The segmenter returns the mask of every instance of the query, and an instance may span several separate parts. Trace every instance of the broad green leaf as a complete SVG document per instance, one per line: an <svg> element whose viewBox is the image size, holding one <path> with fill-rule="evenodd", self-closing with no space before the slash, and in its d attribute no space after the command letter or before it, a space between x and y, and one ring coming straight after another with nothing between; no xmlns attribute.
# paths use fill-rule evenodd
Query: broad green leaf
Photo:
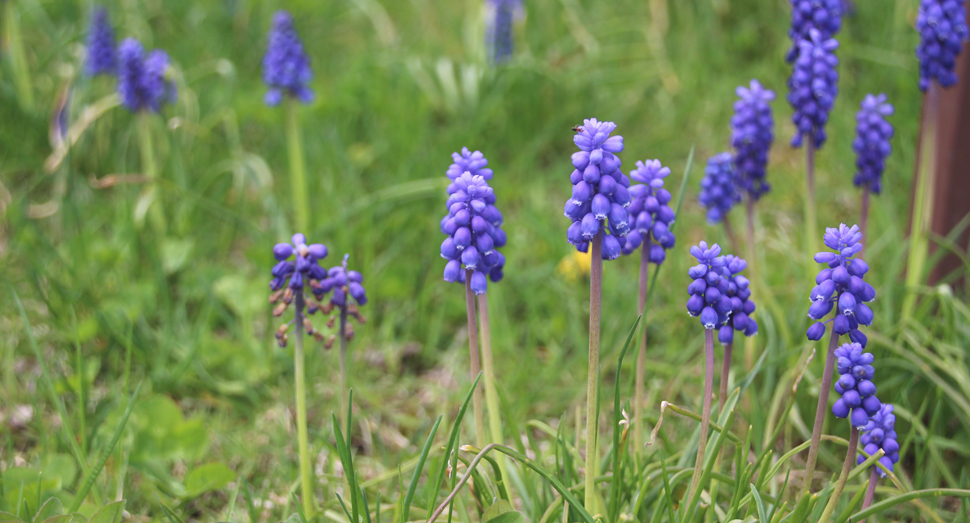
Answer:
<svg viewBox="0 0 970 523"><path fill-rule="evenodd" d="M522 513L515 511L510 511L502 514L492 519L485 520L483 516L483 522L496 523L526 523L527 521L525 517Z"/></svg>
<svg viewBox="0 0 970 523"><path fill-rule="evenodd" d="M65 514L53 516L43 520L42 523L67 523L71 520L72 516Z"/></svg>
<svg viewBox="0 0 970 523"><path fill-rule="evenodd" d="M120 521L124 508L124 500L120 501L114 502L105 505L98 510L90 519L87 523L117 523Z"/></svg>
<svg viewBox="0 0 970 523"><path fill-rule="evenodd" d="M505 513L514 511L514 509L508 501L500 499L483 513L481 520L483 523L494 519Z"/></svg>
<svg viewBox="0 0 970 523"><path fill-rule="evenodd" d="M34 516L33 521L40 522L52 517L64 514L64 510L61 501L55 497L51 497L43 504Z"/></svg>
<svg viewBox="0 0 970 523"><path fill-rule="evenodd" d="M236 478L236 473L223 463L216 462L203 465L192 470L186 475L184 483L188 497L195 497L206 492L223 488Z"/></svg>

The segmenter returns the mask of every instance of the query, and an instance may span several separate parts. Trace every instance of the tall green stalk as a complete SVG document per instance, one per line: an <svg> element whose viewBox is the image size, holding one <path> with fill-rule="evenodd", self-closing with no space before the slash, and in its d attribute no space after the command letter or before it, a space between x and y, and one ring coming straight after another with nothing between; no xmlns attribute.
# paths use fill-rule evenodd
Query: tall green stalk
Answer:
<svg viewBox="0 0 970 523"><path fill-rule="evenodd" d="M703 470L703 464L705 455L712 408L714 365L713 329L705 329L705 353L704 368L705 372L704 395L702 402L702 415L699 440L696 460L688 495L683 499L692 500L701 482Z"/></svg>
<svg viewBox="0 0 970 523"><path fill-rule="evenodd" d="M314 515L313 488L311 478L311 457L309 451L307 422L305 371L304 336L303 316L305 304L302 290L296 290L294 299L295 309L294 322L295 330L294 357L298 440L299 450L302 501L304 513L309 520Z"/></svg>
<svg viewBox="0 0 970 523"><path fill-rule="evenodd" d="M587 411L585 475L584 506L586 510L592 512L595 499L595 482L597 455L598 418L597 420L599 366L600 325L601 315L602 275L603 268L602 255L603 230L599 230L590 245L591 259L591 266L589 338L588 376L587 385Z"/></svg>
<svg viewBox="0 0 970 523"><path fill-rule="evenodd" d="M643 416L645 396L646 348L647 347L648 327L646 320L646 309L648 290L650 232L643 239L641 250L638 301L638 312L641 318L641 333L636 368L634 402L634 453L643 448Z"/></svg>
<svg viewBox="0 0 970 523"><path fill-rule="evenodd" d="M306 174L302 135L297 114L298 102L292 97L286 96L286 127L290 172L291 177L290 182L294 207L296 215L296 230L309 232L309 192L307 188Z"/></svg>
<svg viewBox="0 0 970 523"><path fill-rule="evenodd" d="M911 220L910 244L905 281L906 285L906 295L903 302L901 316L903 324L910 318L916 301L916 288L920 283L925 267L928 248L928 232L931 226L936 172L936 137L939 106L939 85L933 80L924 99L924 106L918 152L916 183L917 183Z"/></svg>
<svg viewBox="0 0 970 523"><path fill-rule="evenodd" d="M483 366L485 382L485 397L489 418L489 426L491 434L492 443L504 444L500 407L493 362L489 309L487 292L477 296L478 307L477 311L479 320L481 336L481 357ZM507 473L507 461L503 455L497 460L504 481L509 485L511 476Z"/></svg>
<svg viewBox="0 0 970 523"><path fill-rule="evenodd" d="M16 7L16 2L12 0L7 0L3 2L3 13L6 44L14 78L14 83L20 105L25 111L32 111L34 107L34 98L30 73L20 29L20 19Z"/></svg>
<svg viewBox="0 0 970 523"><path fill-rule="evenodd" d="M152 112L142 111L137 116L137 131L141 158L142 170L149 182L144 196L149 199L148 218L152 227L159 233L164 233L166 229L166 223L158 188L158 171L155 159L154 144L151 129Z"/></svg>
<svg viewBox="0 0 970 523"><path fill-rule="evenodd" d="M478 333L476 313L475 295L471 289L471 280L473 271L466 269L465 288L467 323L469 342L470 364L470 375L472 382L476 379L481 371L480 354L478 340ZM481 387L476 387L473 394L473 408L477 448L484 448L486 439Z"/></svg>
<svg viewBox="0 0 970 523"><path fill-rule="evenodd" d="M870 478L863 504L860 510L864 511L870 507L874 500L875 492L879 477L877 471L877 467L872 467L872 470L870 474ZM864 518L857 523L865 523L866 519Z"/></svg>
<svg viewBox="0 0 970 523"><path fill-rule="evenodd" d="M858 428L852 427L845 461L839 478L836 484L834 491L827 504L818 523L827 523L829 522L844 489L856 460L856 453L860 435Z"/></svg>
<svg viewBox="0 0 970 523"><path fill-rule="evenodd" d="M350 408L349 401L347 379L348 374L347 355L347 339L346 335L347 319L347 303L345 298L344 305L340 306L339 327L339 338L340 342L339 351L339 384L340 390L341 406L338 410L339 414L339 418L342 426L347 426L347 409L344 407Z"/></svg>
<svg viewBox="0 0 970 523"><path fill-rule="evenodd" d="M806 247L809 260L808 273L813 276L812 272L817 268L811 258L818 250L818 234L816 192L815 167L815 149L812 136L808 136L805 141L806 153L806 175L805 222Z"/></svg>
<svg viewBox="0 0 970 523"><path fill-rule="evenodd" d="M828 403L835 365L835 350L838 346L839 336L833 329L826 357L817 407L808 459L806 463L806 468L802 496L809 494L817 460L818 453L821 440L825 415L828 410Z"/></svg>

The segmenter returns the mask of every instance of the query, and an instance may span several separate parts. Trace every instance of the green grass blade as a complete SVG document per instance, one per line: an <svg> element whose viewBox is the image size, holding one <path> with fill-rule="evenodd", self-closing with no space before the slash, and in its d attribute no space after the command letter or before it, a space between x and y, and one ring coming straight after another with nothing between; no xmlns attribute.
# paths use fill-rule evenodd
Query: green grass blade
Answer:
<svg viewBox="0 0 970 523"><path fill-rule="evenodd" d="M429 486L428 507L433 507L437 498L439 487L444 479L449 464L452 460L452 454L455 450L460 433L461 424L468 406L473 396L473 394L484 373L480 372L470 388L459 410L451 430L446 448L443 457L441 466L434 480Z"/></svg>
<svg viewBox="0 0 970 523"><path fill-rule="evenodd" d="M619 510L619 499L622 486L622 469L621 458L623 454L620 449L621 429L619 424L622 419L621 402L620 398L622 382L620 375L624 359L642 317L642 314L636 320L630 331L618 358L615 382L614 399L613 434L613 462L612 466L613 474L610 488L609 501L609 513L611 521L616 521Z"/></svg>
<svg viewBox="0 0 970 523"><path fill-rule="evenodd" d="M678 521L675 516L674 505L671 490L671 484L666 465L665 457L662 453L660 456L661 462L663 483L664 485L664 495L665 503L667 507L669 522L674 523Z"/></svg>
<svg viewBox="0 0 970 523"><path fill-rule="evenodd" d="M749 484L751 492L757 508L760 522L769 522L764 504L758 491L754 484Z"/></svg>
<svg viewBox="0 0 970 523"><path fill-rule="evenodd" d="M439 416L433 426L423 448L405 497L402 514L402 523L407 522L408 520L410 508L417 486L422 471L433 441L435 435L443 416Z"/></svg>
<svg viewBox="0 0 970 523"><path fill-rule="evenodd" d="M859 521L864 518L881 513L885 510L900 504L918 499L942 497L943 496L963 498L970 498L970 490L942 488L935 489L927 489L910 492L886 499L872 505L870 507L851 516L852 521Z"/></svg>
<svg viewBox="0 0 970 523"><path fill-rule="evenodd" d="M250 519L250 523L259 523L259 518L253 500L249 487L248 482L244 477L243 482L244 493L247 505L248 514Z"/></svg>

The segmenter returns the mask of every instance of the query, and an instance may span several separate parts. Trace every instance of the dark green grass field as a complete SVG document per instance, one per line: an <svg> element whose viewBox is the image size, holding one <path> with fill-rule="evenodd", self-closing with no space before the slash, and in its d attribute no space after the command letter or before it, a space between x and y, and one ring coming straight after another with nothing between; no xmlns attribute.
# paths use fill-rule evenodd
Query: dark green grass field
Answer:
<svg viewBox="0 0 970 523"><path fill-rule="evenodd" d="M402 520L400 503L434 419L444 415L427 468L439 467L448 432L470 386L463 288L443 282L439 248L450 154L466 146L487 155L508 236L506 278L488 288L505 440L555 471L561 443L538 427L549 425L577 444L586 391L588 279L563 269L577 261L565 237L573 127L587 117L615 121L625 139L624 172L638 160L658 158L673 171L666 184L676 194L693 148L694 161L676 228L677 243L661 270L645 322L649 331L645 433L657 424L662 400L700 413L703 329L685 310L689 246L707 239L743 256L746 245L731 246L722 226L707 225L696 198L706 158L728 148L734 88L755 78L775 91L776 138L767 175L774 189L758 203L755 251L760 272L779 307L773 315L756 294L761 331L748 352L738 350L732 379L737 384L765 352L762 366L737 406L736 433L749 435L753 454L773 448L769 462L810 438L825 346L805 340L811 280L803 219L804 151L787 146L794 130L785 98L788 3L781 0L526 0L511 62L495 68L486 61L483 8L479 0L105 0L119 37L133 36L170 54L179 100L149 119L159 177L153 185L163 226L150 226L139 203L145 195L135 116L118 106L95 118L55 169L48 169L50 120L57 100L72 86L71 122L115 91L113 81L79 75L91 2L70 0L11 0L18 15L33 103L16 86L24 68L9 51L9 19L4 20L0 99L0 510L26 518L50 495L70 505L92 465L105 461L79 511L89 516L107 501L126 499L124 521L282 521L294 513L299 484L292 349L277 348L268 294L273 245L294 233L283 109L265 107L259 68L273 11L290 9L313 62L316 101L298 110L306 152L312 216L307 236L330 247L329 267L349 252L352 267L362 271L370 299L350 350L349 384L354 388L353 459L372 509L380 491L386 519ZM870 339L881 400L895 404L902 459L895 472L905 490L970 487L970 313L959 271L935 287L903 285L922 93L917 88L915 0L856 0L839 36L840 92L817 163L819 224L825 228L858 221L860 193L852 184L855 113L864 94L885 92L894 106L896 131L882 194L873 201L865 255L878 296ZM600 442L606 464L614 430L613 390L619 382L623 405L631 397L635 356L616 367L622 345L637 318L637 257L606 262L603 295ZM336 351L308 345L309 422L319 519L348 522L334 492L350 497L330 420L340 406ZM639 472L628 484L631 500L646 480L644 506L623 502L622 521L667 521L658 473L662 454L671 473L693 467L698 423L667 411L656 444L629 452ZM557 495L539 475L514 466L515 507L531 522L580 520L549 508ZM945 496L896 505L868 521L970 521L965 498ZM804 452L758 484L770 507L783 497L790 503L804 481ZM818 483L840 471L845 446L823 442ZM409 520L426 520L431 489L422 475ZM791 413L783 417L793 383L813 348L818 351L801 380ZM900 305L908 291L920 296L913 317L903 322ZM133 391L142 384L117 445L111 442ZM849 482L838 516L863 484L866 475ZM462 492L467 509L455 518L478 520L472 496ZM825 432L846 439L849 427L832 419ZM744 208L738 206L730 217L743 242ZM877 490L877 501L900 493L886 480ZM760 516L751 500L736 518ZM475 433L467 417L461 443Z"/></svg>

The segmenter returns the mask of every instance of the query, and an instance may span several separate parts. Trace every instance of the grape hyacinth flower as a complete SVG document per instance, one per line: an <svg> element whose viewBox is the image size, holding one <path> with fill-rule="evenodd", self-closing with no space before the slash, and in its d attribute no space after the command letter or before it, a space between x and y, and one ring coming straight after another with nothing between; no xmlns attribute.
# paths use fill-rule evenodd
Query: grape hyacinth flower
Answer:
<svg viewBox="0 0 970 523"><path fill-rule="evenodd" d="M471 290L477 295L487 292L487 279L497 282L502 280L505 258L497 249L505 245L507 236L501 228L503 217L495 206L496 196L482 175L475 176L466 171L449 186L448 213L441 221L441 231L448 236L441 245L440 254L448 261L444 271L444 280L450 282L465 282L466 272L470 278Z"/></svg>
<svg viewBox="0 0 970 523"><path fill-rule="evenodd" d="M842 419L849 418L853 427L860 430L866 426L870 417L879 412L881 404L875 394L876 388L872 381L874 374L874 369L872 365L874 358L871 353L863 352L863 347L857 343L846 343L834 351L837 361L836 369L840 376L834 387L835 391L842 396L835 402L831 410L835 416Z"/></svg>
<svg viewBox="0 0 970 523"><path fill-rule="evenodd" d="M892 404L882 404L878 411L872 415L862 430L861 442L866 453L871 456L881 449L885 454L879 460L889 471L893 471L895 463L899 461L899 446L895 429L895 423L896 419L893 413L894 408ZM878 467L873 466L873 472L884 478L887 474ZM857 464L862 464L866 459L861 455L858 459Z"/></svg>
<svg viewBox="0 0 970 523"><path fill-rule="evenodd" d="M117 73L117 58L115 44L115 37L108 12L105 8L98 6L93 12L87 39L87 55L85 63L85 72L88 76L113 75Z"/></svg>
<svg viewBox="0 0 970 523"><path fill-rule="evenodd" d="M769 152L774 138L774 119L770 103L775 99L775 92L762 86L758 81L753 79L748 87L740 86L735 90L739 98L734 104L735 112L731 120L731 144L735 151L734 161L737 172L737 186L748 194L750 200L757 200L771 189L766 180L766 170Z"/></svg>
<svg viewBox="0 0 970 523"><path fill-rule="evenodd" d="M270 88L263 99L268 106L277 106L283 101L284 95L288 95L304 103L310 103L314 97L314 91L307 86L313 78L310 60L304 49L303 44L295 29L293 17L285 9L275 13L268 39L268 46L262 62L264 83Z"/></svg>
<svg viewBox="0 0 970 523"><path fill-rule="evenodd" d="M488 15L489 21L486 31L486 44L491 62L495 64L500 64L508 61L512 55L513 47L513 25L515 14L521 7L521 0L487 0Z"/></svg>
<svg viewBox="0 0 970 523"><path fill-rule="evenodd" d="M750 299L751 295L750 282L740 274L747 266L747 261L733 255L725 255L724 264L729 274L726 278L727 282L727 291L725 295L731 302L731 311L727 322L718 329L718 338L721 344L726 346L732 344L734 340L734 331L738 331L749 337L758 333L758 324L750 315L756 310L756 304Z"/></svg>
<svg viewBox="0 0 970 523"><path fill-rule="evenodd" d="M862 236L857 225L850 227L842 223L838 229L828 228L823 239L825 245L837 252L820 252L815 255L815 262L829 266L820 271L816 278L816 287L811 291L810 298L812 304L809 309L808 316L816 321L807 331L808 340L819 341L826 331L826 322L821 321L835 308L835 316L831 321L834 335L848 335L852 341L865 347L868 339L859 329L860 325L869 326L873 320L873 313L867 304L875 299L875 292L872 286L862 279L868 270L868 266L863 260L852 257L862 249Z"/></svg>
<svg viewBox="0 0 970 523"><path fill-rule="evenodd" d="M669 168L662 165L657 159L644 162L637 161L636 168L630 172L629 179L640 183L627 188L632 200L627 210L631 226L630 230L622 242L622 253L627 256L640 247L647 249L649 262L659 265L665 261L666 251L675 246L676 239L670 228L676 217L669 205L672 197L669 191L664 188L664 180L671 172Z"/></svg>
<svg viewBox="0 0 970 523"><path fill-rule="evenodd" d="M842 15L845 8L843 0L790 0L792 11L791 25L788 34L794 43L786 55L786 61L790 63L795 61L799 55L800 50L797 43L809 37L812 29L819 31L824 39L833 38L841 28Z"/></svg>
<svg viewBox="0 0 970 523"><path fill-rule="evenodd" d="M623 151L623 136L610 136L617 126L612 122L600 122L594 118L585 120L574 137L574 142L581 150L572 155L573 171L570 178L573 185L572 196L566 203L564 213L573 223L567 230L567 240L581 252L587 252L591 241L598 238L602 241L602 260L613 260L621 255L622 247L619 239L629 233L631 225L627 208L631 203L630 179L620 171L621 160L614 154Z"/></svg>
<svg viewBox="0 0 970 523"><path fill-rule="evenodd" d="M962 52L963 43L970 34L966 21L964 2L960 0L921 0L916 22L916 28L920 35L920 41L916 50L920 70L919 88L925 92L933 80L937 81L941 87L949 87L957 83L957 76L955 72L956 57Z"/></svg>
<svg viewBox="0 0 970 523"><path fill-rule="evenodd" d="M810 138L815 149L820 148L826 140L825 126L838 92L838 84L839 75L836 69L839 61L834 52L839 46L838 40L827 38L819 31L812 29L809 33L809 37L798 42L800 52L794 63L793 72L788 82L789 91L788 100L794 111L792 120L796 127L796 133L791 142L792 147L800 147L805 137Z"/></svg>
<svg viewBox="0 0 970 523"><path fill-rule="evenodd" d="M132 38L127 38L119 44L118 53L118 91L122 104L132 112L159 112L162 102L171 102L175 100L177 93L174 83L166 79L166 73L169 67L169 57L163 50L153 50L146 55L141 43Z"/></svg>
<svg viewBox="0 0 970 523"><path fill-rule="evenodd" d="M280 317L290 304L294 303L294 320L281 326L275 333L280 347L285 347L288 340L287 331L291 325L295 325L294 364L298 437L303 508L306 514L313 514L311 471L311 456L309 448L307 421L305 370L305 356L303 344L304 332L319 341L323 341L323 336L313 326L303 313L307 312L305 286L314 289L329 275L318 263L329 254L324 244L308 244L304 234L299 233L292 236L291 243L280 243L274 247L273 254L277 262L272 271L270 303L278 304L273 311L274 316ZM321 308L311 295L309 313Z"/></svg>
<svg viewBox="0 0 970 523"><path fill-rule="evenodd" d="M856 164L857 170L853 183L858 187L864 187L876 194L881 193L881 180L885 165L885 161L892 149L889 142L894 133L894 127L884 118L894 113L893 105L887 103L885 94L874 95L868 94L861 103L861 107L857 114L856 138L853 142L853 149L857 156Z"/></svg>
<svg viewBox="0 0 970 523"><path fill-rule="evenodd" d="M493 170L487 167L488 161L480 151L470 152L467 147L463 147L460 153L456 152L452 154L453 162L447 170L446 175L453 182L464 173L467 172L474 176L480 176L486 181L492 180L493 174ZM453 186L449 186L448 191L449 195L454 193L458 189Z"/></svg>
<svg viewBox="0 0 970 523"><path fill-rule="evenodd" d="M706 215L708 223L713 224L723 221L736 203L740 202L741 197L737 190L738 184L738 178L733 155L728 152L723 152L710 158L705 169L705 173L700 182L700 190L698 198L699 204L706 209Z"/></svg>

